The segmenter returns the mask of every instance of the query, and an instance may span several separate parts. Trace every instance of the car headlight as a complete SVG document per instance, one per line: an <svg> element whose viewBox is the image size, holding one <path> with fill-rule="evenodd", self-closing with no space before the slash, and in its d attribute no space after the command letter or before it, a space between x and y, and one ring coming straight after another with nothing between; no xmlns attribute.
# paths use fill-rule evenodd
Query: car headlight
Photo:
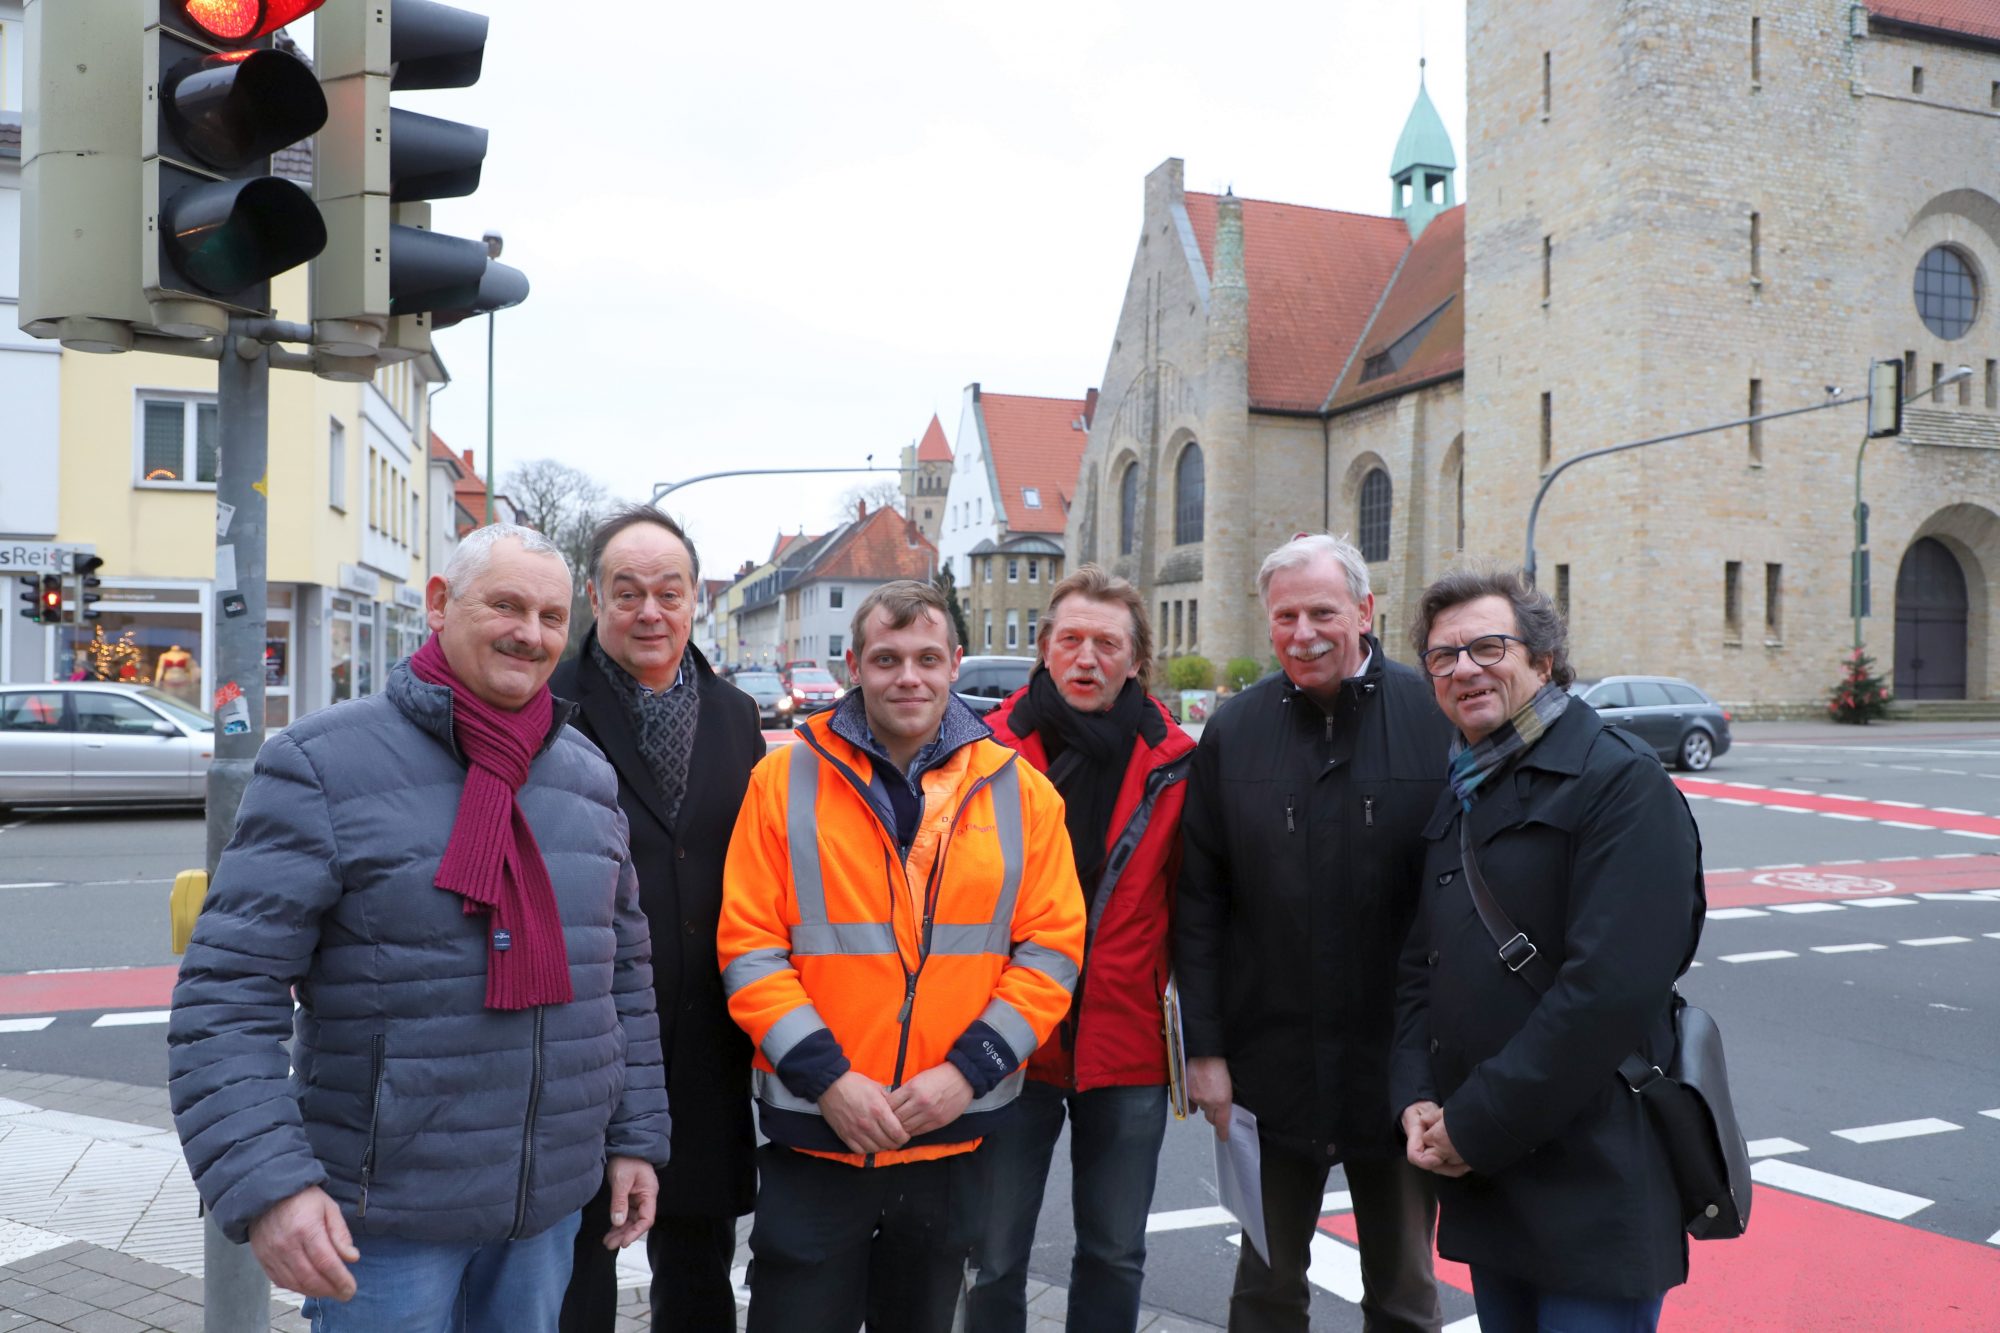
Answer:
<svg viewBox="0 0 2000 1333"><path fill-rule="evenodd" d="M843 687L835 686L832 696L836 701L843 698L846 691Z"/></svg>
<svg viewBox="0 0 2000 1333"><path fill-rule="evenodd" d="M781 697L778 702L778 706L781 711L790 711L794 706L794 702L791 696L788 694Z"/></svg>

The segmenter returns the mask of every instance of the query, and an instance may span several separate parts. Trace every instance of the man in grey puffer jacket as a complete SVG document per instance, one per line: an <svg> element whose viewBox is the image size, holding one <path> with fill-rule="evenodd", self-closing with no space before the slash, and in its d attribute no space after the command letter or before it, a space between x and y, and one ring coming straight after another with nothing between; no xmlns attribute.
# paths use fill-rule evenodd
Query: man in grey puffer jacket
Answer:
<svg viewBox="0 0 2000 1333"><path fill-rule="evenodd" d="M181 972L169 1031L172 1108L196 1186L225 1235L249 1242L274 1282L305 1294L315 1331L389 1328L554 1329L581 1209L608 1175L615 1192L609 1246L627 1245L650 1226L670 1129L651 979L650 946L611 767L546 691L565 639L571 579L560 553L538 533L499 524L470 534L426 592L433 642L392 671L385 692L308 716L265 743Z"/></svg>

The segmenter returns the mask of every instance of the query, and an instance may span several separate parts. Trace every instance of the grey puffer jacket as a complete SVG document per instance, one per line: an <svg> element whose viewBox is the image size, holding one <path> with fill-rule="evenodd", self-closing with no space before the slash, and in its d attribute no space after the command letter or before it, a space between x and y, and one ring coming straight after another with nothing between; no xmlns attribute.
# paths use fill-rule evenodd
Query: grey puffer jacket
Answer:
<svg viewBox="0 0 2000 1333"><path fill-rule="evenodd" d="M338 1201L354 1233L460 1243L533 1236L579 1208L600 1188L607 1153L666 1163L669 1123L651 975L650 946L611 766L567 721L571 707L558 701L554 723L518 798L543 852L558 901L575 999L568 1004L505 1012L485 1008L487 916L465 914L461 897L432 885L457 811L466 766L452 742L450 690L418 680L404 661L391 671L386 692L310 715L264 744L179 976L169 1030L171 1105L199 1195L227 1235L239 1242L268 1207L315 1183Z"/></svg>

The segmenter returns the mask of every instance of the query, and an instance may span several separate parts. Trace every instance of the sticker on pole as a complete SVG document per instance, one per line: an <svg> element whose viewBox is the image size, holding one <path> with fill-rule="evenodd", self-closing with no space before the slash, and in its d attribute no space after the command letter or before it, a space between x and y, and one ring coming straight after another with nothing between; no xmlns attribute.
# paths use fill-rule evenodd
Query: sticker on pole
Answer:
<svg viewBox="0 0 2000 1333"><path fill-rule="evenodd" d="M247 702L239 685L233 681L228 681L216 690L214 698L214 710L222 735L247 734L251 729Z"/></svg>
<svg viewBox="0 0 2000 1333"><path fill-rule="evenodd" d="M1751 882L1761 886L1784 889L1792 892L1828 895L1878 895L1892 893L1897 889L1893 882L1878 878L1801 870L1764 873L1754 876Z"/></svg>

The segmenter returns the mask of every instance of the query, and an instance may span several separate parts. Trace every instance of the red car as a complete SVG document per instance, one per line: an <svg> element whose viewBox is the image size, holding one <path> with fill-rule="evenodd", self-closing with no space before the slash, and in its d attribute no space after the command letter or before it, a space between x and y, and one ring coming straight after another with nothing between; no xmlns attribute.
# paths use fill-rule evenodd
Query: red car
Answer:
<svg viewBox="0 0 2000 1333"><path fill-rule="evenodd" d="M840 698L843 692L837 681L815 662L807 661L787 662L784 677L788 691L799 715L830 706Z"/></svg>

